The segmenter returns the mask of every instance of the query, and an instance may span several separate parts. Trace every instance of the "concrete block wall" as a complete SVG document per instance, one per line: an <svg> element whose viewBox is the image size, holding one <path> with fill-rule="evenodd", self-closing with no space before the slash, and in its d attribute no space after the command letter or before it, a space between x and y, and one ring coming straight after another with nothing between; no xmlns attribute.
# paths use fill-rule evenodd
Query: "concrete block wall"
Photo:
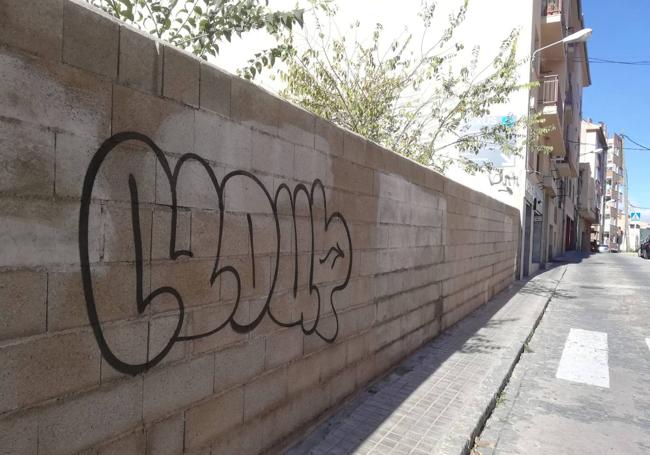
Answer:
<svg viewBox="0 0 650 455"><path fill-rule="evenodd" d="M176 454L241 454L274 451L350 395L510 284L514 274L519 216L517 211L339 128L183 52L160 43L80 3L67 0L40 0L37 13L33 2L0 0L0 453L5 454Z"/></svg>

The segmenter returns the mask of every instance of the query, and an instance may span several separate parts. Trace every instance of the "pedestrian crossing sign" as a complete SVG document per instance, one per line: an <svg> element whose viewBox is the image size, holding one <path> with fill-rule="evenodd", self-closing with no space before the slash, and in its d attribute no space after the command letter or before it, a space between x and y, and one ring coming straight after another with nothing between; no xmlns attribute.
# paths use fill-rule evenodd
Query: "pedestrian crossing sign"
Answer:
<svg viewBox="0 0 650 455"><path fill-rule="evenodd" d="M639 212L631 212L630 215L630 220L633 221L641 221L641 213Z"/></svg>

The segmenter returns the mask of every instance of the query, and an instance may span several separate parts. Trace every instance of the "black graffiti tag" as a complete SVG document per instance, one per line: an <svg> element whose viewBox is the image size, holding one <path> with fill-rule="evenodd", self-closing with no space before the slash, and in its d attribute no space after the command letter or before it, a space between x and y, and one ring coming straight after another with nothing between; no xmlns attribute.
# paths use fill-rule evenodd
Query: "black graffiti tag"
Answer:
<svg viewBox="0 0 650 455"><path fill-rule="evenodd" d="M88 316L102 354L108 363L119 372L135 375L145 371L159 363L169 352L176 343L211 336L229 326L232 330L243 334L254 330L267 315L276 325L283 327L300 326L305 335L315 335L330 343L336 339L338 332L338 316L334 303L335 294L346 288L350 279L352 263L352 242L347 222L340 212L328 213L325 188L320 180L314 180L310 186L298 183L292 190L286 183L280 184L272 196L258 177L244 169L228 172L220 181L207 161L194 153L181 155L173 169L162 151L148 136L135 132L122 132L112 136L102 144L91 160L84 179L81 201L79 225L79 243L82 280ZM214 189L214 196L218 206L219 225L214 265L208 278L211 287L220 276L230 275L236 284L236 296L233 308L226 320L203 332L181 335L185 314L185 303L180 292L171 286L162 286L145 295L144 290L144 257L137 180L133 174L128 175L136 280L135 306L141 315L154 300L164 295L172 298L178 309L178 320L171 336L159 353L145 362L129 363L118 357L110 347L103 331L95 298L89 252L89 220L92 195L98 175L108 155L119 145L127 141L139 142L153 151L169 185L171 196L171 216L169 258L175 260L184 257L193 257L192 250L176 249L176 233L178 217L178 202L177 185L181 170L185 164L191 162L199 166L209 178ZM222 256L224 237L224 220L229 189L237 179L242 179L261 193L272 214L273 224L271 231L276 247L272 258L271 279L263 308L254 319L244 324L235 320L242 292L242 281L237 267L224 263ZM296 201L301 197L307 202L311 241L309 272L309 293L316 302L315 318L308 327L302 312L297 320L283 321L273 314L270 304L278 278L280 255L281 233L278 209L280 197L286 197L290 205L293 223L293 298L298 294L298 242L296 214ZM344 229L343 246L337 241L327 253L318 258L319 264L331 264L332 270L337 261L347 261L345 276L340 282L334 283L324 301L320 286L314 282L315 248L315 222L321 222L326 233L334 223ZM333 335L319 332L320 311L328 304L334 321ZM247 213L253 283L255 288L255 247L251 214ZM323 200L322 219L318 221L314 203L316 195Z"/></svg>

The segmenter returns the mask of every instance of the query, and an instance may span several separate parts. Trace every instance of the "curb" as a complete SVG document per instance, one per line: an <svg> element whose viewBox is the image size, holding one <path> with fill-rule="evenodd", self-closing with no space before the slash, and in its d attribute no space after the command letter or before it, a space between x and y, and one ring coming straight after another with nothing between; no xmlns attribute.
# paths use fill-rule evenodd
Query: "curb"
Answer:
<svg viewBox="0 0 650 455"><path fill-rule="evenodd" d="M481 441L477 440L485 428L487 421L493 414L497 405L497 401L511 380L513 373L523 354L527 345L534 335L547 309L566 273L566 264L558 264L557 267L565 266L565 268L552 291L544 304L529 333L520 347L507 372L496 391L492 397L488 405L484 410L475 427L469 435L469 444L466 444L461 453L463 455L493 455L497 440L486 445L481 445ZM532 280L538 273L526 281L526 284ZM546 272L552 269L548 269L541 272Z"/></svg>

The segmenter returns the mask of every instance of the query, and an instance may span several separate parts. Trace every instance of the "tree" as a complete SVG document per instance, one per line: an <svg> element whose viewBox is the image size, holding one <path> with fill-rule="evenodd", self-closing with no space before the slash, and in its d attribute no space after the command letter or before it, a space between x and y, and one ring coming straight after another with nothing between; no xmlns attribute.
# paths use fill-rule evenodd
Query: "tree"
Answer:
<svg viewBox="0 0 650 455"><path fill-rule="evenodd" d="M305 10L297 7L288 11L276 11L269 8L267 0L87 0L90 4L99 7L113 16L176 46L185 49L204 59L218 54L222 45L231 41L233 34L239 37L248 32L258 30L266 30L275 40L275 45L254 55L249 61L247 67L241 70L242 76L251 79L261 72L264 67L270 68L279 60L285 60L292 51L291 43L283 38L296 26L303 27ZM326 7L329 0L316 0L313 5Z"/></svg>
<svg viewBox="0 0 650 455"><path fill-rule="evenodd" d="M357 36L360 23L353 24L347 35L327 36L322 18L316 17L317 37L303 36L305 49L301 53L295 50L293 33L287 38L291 44L291 57L281 75L286 85L282 95L311 111L390 149L443 172L454 162L470 173L489 170L493 163L475 160L476 155L486 147L497 147L507 154L519 154L527 142L533 147L546 150L539 140L548 130L536 114L476 126L476 121L487 118L494 107L504 103L518 90L530 88L528 84L520 84L517 79L517 67L524 62L517 61L516 50L518 33L515 29L505 37L496 56L484 67L479 67L479 47L472 48L469 60L461 57L465 46L453 40L455 30L465 19L468 5L466 0L450 17L448 26L430 47L424 49L421 44L419 55L410 50L413 38L412 34L392 40L386 50L381 48L383 28L378 23L367 46L357 40L349 43L346 36ZM418 43L426 43L436 7L425 2L419 15L423 22L425 32Z"/></svg>

